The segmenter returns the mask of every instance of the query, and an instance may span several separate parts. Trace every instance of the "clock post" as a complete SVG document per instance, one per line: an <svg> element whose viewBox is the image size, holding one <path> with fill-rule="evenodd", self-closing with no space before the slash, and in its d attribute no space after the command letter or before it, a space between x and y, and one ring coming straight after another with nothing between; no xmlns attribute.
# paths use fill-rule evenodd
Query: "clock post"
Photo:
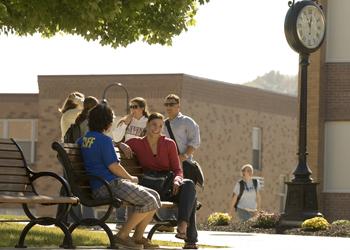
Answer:
<svg viewBox="0 0 350 250"><path fill-rule="evenodd" d="M284 212L281 217L278 229L282 230L287 227L301 226L301 223L306 219L323 215L318 211L317 192L317 187L318 183L314 182L311 176L312 173L307 163L307 89L309 58L310 53L314 52L321 46L324 39L325 31L325 20L323 12L320 6L315 1L306 0L295 3L289 2L290 9L288 10L285 21L285 32L286 38L292 49L299 53L299 80L300 88L299 99L298 152L298 165L293 173L294 177L290 182L286 182L287 186L287 194Z"/></svg>

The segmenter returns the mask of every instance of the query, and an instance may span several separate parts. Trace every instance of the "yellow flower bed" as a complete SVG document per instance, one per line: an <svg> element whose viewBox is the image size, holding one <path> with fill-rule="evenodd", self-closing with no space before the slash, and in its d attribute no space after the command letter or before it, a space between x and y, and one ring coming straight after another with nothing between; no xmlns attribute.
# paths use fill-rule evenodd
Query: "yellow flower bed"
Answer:
<svg viewBox="0 0 350 250"><path fill-rule="evenodd" d="M217 213L212 213L208 218L208 224L211 225L215 226L228 225L231 219L231 216L227 213L223 213L215 212Z"/></svg>
<svg viewBox="0 0 350 250"><path fill-rule="evenodd" d="M302 228L305 230L327 230L330 226L330 225L326 219L322 217L316 217L309 219L305 220L302 224Z"/></svg>

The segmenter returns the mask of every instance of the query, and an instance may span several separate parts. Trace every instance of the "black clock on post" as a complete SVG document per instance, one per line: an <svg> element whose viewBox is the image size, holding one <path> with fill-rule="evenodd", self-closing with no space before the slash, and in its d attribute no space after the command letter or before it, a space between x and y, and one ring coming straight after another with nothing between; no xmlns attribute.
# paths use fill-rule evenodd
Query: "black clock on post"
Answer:
<svg viewBox="0 0 350 250"><path fill-rule="evenodd" d="M289 2L290 7L288 11L285 19L285 23L284 27L286 38L291 48L298 53L309 54L316 51L322 45L325 35L326 28L325 23L325 17L321 8L315 1L306 0L295 3Z"/></svg>
<svg viewBox="0 0 350 250"><path fill-rule="evenodd" d="M287 41L291 48L299 54L299 60L300 74L299 78L300 82L299 103L299 127L298 154L298 165L293 173L294 177L290 182L287 182L287 194L285 208L278 227L281 230L286 227L300 226L303 221L309 218L323 215L318 211L317 192L317 183L312 180L311 175L312 173L307 163L307 83L307 70L309 63L309 55L319 49L324 41L326 28L325 23L325 18L322 8L316 1L308 0L293 2L289 1L289 9L286 15L284 26L285 34Z"/></svg>

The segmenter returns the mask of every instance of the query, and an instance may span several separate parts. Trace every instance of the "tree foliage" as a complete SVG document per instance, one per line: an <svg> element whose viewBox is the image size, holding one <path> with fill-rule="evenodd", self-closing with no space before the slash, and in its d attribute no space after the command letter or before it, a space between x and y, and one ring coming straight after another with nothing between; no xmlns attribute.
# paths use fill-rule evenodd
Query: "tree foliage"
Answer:
<svg viewBox="0 0 350 250"><path fill-rule="evenodd" d="M35 33L40 33L45 37L50 37L60 32L68 34L79 35L83 37L87 40L97 40L103 45L111 45L112 47L125 46L136 41L141 40L151 44L158 43L164 45L170 45L173 37L188 29L188 27L195 24L194 17L198 9L199 5L210 1L208 0L0 0L0 34L32 35Z"/></svg>
<svg viewBox="0 0 350 250"><path fill-rule="evenodd" d="M291 95L296 96L298 92L298 79L296 75L292 76L284 75L282 74L278 71L271 71L261 76L257 77L256 79L250 82L244 83L244 85L248 86L276 92Z"/></svg>

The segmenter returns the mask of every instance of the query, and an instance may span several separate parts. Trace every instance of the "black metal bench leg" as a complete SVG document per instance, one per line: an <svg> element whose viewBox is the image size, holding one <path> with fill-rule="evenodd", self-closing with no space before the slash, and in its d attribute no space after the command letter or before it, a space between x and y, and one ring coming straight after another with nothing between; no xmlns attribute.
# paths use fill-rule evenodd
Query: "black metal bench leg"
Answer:
<svg viewBox="0 0 350 250"><path fill-rule="evenodd" d="M110 241L110 246L108 248L112 249L117 248L115 245L115 240L113 236L113 234L110 228L104 223L99 223L98 225L105 231Z"/></svg>
<svg viewBox="0 0 350 250"><path fill-rule="evenodd" d="M62 222L59 221L55 223L56 226L60 228L63 232L64 233L64 237L62 245L60 247L71 249L76 247L73 246L73 242L71 232L67 228Z"/></svg>
<svg viewBox="0 0 350 250"><path fill-rule="evenodd" d="M15 247L16 248L26 248L26 246L24 244L25 238L27 234L33 226L37 224L37 222L32 221L28 223L24 228L21 233L18 243Z"/></svg>
<svg viewBox="0 0 350 250"><path fill-rule="evenodd" d="M62 245L59 246L62 248L75 248L75 246L71 245L73 244L72 241L72 234L75 229L81 224L78 223L74 223L70 225L68 229L65 227L68 232L68 234L65 233L65 237L64 237ZM67 237L68 235L68 239ZM71 240L71 243L70 242Z"/></svg>
<svg viewBox="0 0 350 250"><path fill-rule="evenodd" d="M148 234L147 237L147 239L151 240L153 236L153 235L160 226L164 224L155 224L151 229Z"/></svg>

